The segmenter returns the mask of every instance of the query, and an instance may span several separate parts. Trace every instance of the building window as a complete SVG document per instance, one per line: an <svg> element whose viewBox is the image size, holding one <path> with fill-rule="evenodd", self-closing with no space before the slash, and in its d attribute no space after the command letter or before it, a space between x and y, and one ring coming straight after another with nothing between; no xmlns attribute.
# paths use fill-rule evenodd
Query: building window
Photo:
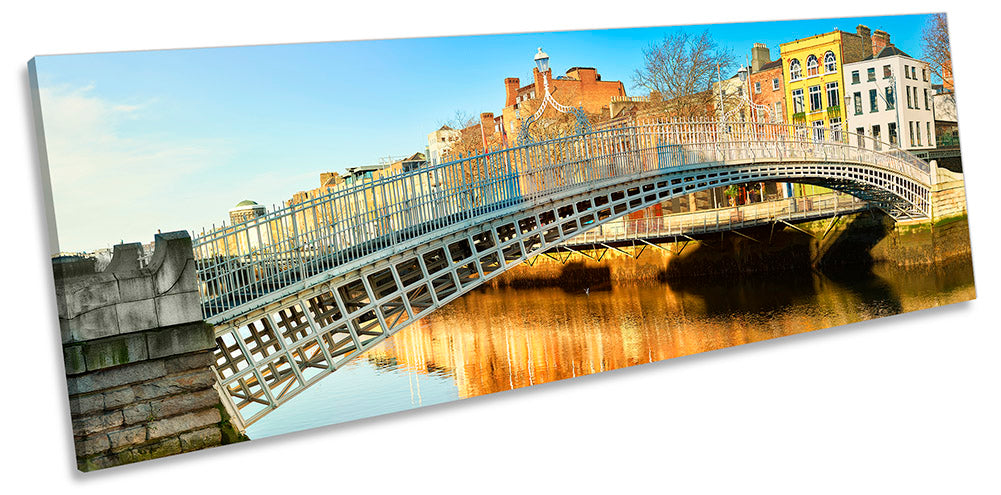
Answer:
<svg viewBox="0 0 1001 495"><path fill-rule="evenodd" d="M852 84L856 84L860 83L860 75L858 70L854 71L852 71Z"/></svg>
<svg viewBox="0 0 1001 495"><path fill-rule="evenodd" d="M915 67L913 66L911 66L911 79L917 80L916 74Z"/></svg>
<svg viewBox="0 0 1001 495"><path fill-rule="evenodd" d="M919 146L923 145L921 143L920 122L916 122L915 128L915 132L917 140L917 145Z"/></svg>
<svg viewBox="0 0 1001 495"><path fill-rule="evenodd" d="M779 78L774 78L773 77L772 82L773 91L778 91L780 88L780 82Z"/></svg>
<svg viewBox="0 0 1001 495"><path fill-rule="evenodd" d="M811 112L820 110L822 108L821 95L821 87L818 85L809 87L809 92L810 110Z"/></svg>
<svg viewBox="0 0 1001 495"><path fill-rule="evenodd" d="M929 81L929 76L928 74L929 72L927 68L922 68L922 78L925 82Z"/></svg>
<svg viewBox="0 0 1001 495"><path fill-rule="evenodd" d="M905 86L905 89L907 101L906 104L908 109L914 108L912 106L911 91L910 86Z"/></svg>
<svg viewBox="0 0 1001 495"><path fill-rule="evenodd" d="M837 82L830 82L826 84L826 90L828 103L828 107L840 106L840 99L838 86Z"/></svg>
<svg viewBox="0 0 1001 495"><path fill-rule="evenodd" d="M826 73L831 73L836 72L836 60L833 51L827 51L824 56L824 64Z"/></svg>
<svg viewBox="0 0 1001 495"><path fill-rule="evenodd" d="M888 135L890 144L899 146L898 140L897 129L896 123L892 122L888 124Z"/></svg>
<svg viewBox="0 0 1001 495"><path fill-rule="evenodd" d="M924 97L924 104L925 110L930 110L929 101L929 92L927 88L926 87L923 91Z"/></svg>
<svg viewBox="0 0 1001 495"><path fill-rule="evenodd" d="M802 76L800 63L797 59L793 59L790 63L790 80L795 81L801 79Z"/></svg>
<svg viewBox="0 0 1001 495"><path fill-rule="evenodd" d="M885 94L886 106L887 110L891 110L895 108L895 103L893 95L893 88L888 85L885 89Z"/></svg>
<svg viewBox="0 0 1001 495"><path fill-rule="evenodd" d="M884 65L883 68L883 79L889 79L891 76L891 66L889 65Z"/></svg>
<svg viewBox="0 0 1001 495"><path fill-rule="evenodd" d="M754 85L754 90L755 94L760 94L761 92L761 83L759 82L755 82Z"/></svg>
<svg viewBox="0 0 1001 495"><path fill-rule="evenodd" d="M808 77L818 75L819 71L819 66L818 59L814 55L810 55L807 59L807 73Z"/></svg>
<svg viewBox="0 0 1001 495"><path fill-rule="evenodd" d="M873 125L871 128L874 147L875 150L881 150L880 135L880 125Z"/></svg>
<svg viewBox="0 0 1001 495"><path fill-rule="evenodd" d="M782 106L781 101L776 101L774 104L774 109L773 120L777 122L782 114Z"/></svg>
<svg viewBox="0 0 1001 495"><path fill-rule="evenodd" d="M929 146L933 146L934 142L932 134L931 126L931 122L926 122L926 127L928 144Z"/></svg>
<svg viewBox="0 0 1001 495"><path fill-rule="evenodd" d="M875 72L875 68L868 68L867 71L867 81L872 82L876 80Z"/></svg>
<svg viewBox="0 0 1001 495"><path fill-rule="evenodd" d="M879 111L877 101L877 90L872 88L869 92L870 108L871 113Z"/></svg>
<svg viewBox="0 0 1001 495"><path fill-rule="evenodd" d="M910 142L912 146L913 146L915 142L914 135L914 124L913 120L908 122L909 126L909 132Z"/></svg>
<svg viewBox="0 0 1001 495"><path fill-rule="evenodd" d="M855 92L853 96L854 104L855 115L862 115L863 111L862 98L860 92Z"/></svg>
<svg viewBox="0 0 1001 495"><path fill-rule="evenodd" d="M842 140L841 125L841 118L831 118L830 120L831 136L832 140L840 142Z"/></svg>
<svg viewBox="0 0 1001 495"><path fill-rule="evenodd" d="M904 68L904 73L905 79L909 79L910 78L909 73L909 65L908 67L905 63Z"/></svg>
<svg viewBox="0 0 1001 495"><path fill-rule="evenodd" d="M856 132L858 143L858 147L860 148L864 148L864 137L865 129L862 127L858 127L857 129L856 127Z"/></svg>
<svg viewBox="0 0 1001 495"><path fill-rule="evenodd" d="M817 120L812 123L813 127L813 136L814 140L819 141L824 141L824 120Z"/></svg>
<svg viewBox="0 0 1001 495"><path fill-rule="evenodd" d="M804 112L804 104L803 89L796 89L792 91L793 109L793 113L800 113Z"/></svg>

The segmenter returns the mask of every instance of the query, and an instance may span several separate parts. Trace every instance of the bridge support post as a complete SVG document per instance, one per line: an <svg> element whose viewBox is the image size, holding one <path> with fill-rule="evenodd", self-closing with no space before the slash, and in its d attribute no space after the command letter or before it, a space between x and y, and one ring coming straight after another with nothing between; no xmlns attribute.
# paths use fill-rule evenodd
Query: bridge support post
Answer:
<svg viewBox="0 0 1001 495"><path fill-rule="evenodd" d="M112 261L103 271L95 271L94 259L77 257L55 258L53 264L59 319L78 469L88 471L205 448L243 439L229 424L211 368L216 345L212 328L202 321L191 240L185 231L156 235L154 252L147 267L140 264L141 245L137 243L115 246Z"/></svg>

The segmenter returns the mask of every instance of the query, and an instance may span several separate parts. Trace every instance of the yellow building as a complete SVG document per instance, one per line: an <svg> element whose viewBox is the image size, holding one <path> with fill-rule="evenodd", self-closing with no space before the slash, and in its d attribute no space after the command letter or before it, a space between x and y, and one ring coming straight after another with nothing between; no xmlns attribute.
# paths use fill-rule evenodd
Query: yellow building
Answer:
<svg viewBox="0 0 1001 495"><path fill-rule="evenodd" d="M813 128L812 134L818 137L825 136L822 127L840 131L845 126L843 64L859 61L872 54L872 37L868 27L859 24L855 34L837 30L781 44L780 49L785 81L786 121Z"/></svg>
<svg viewBox="0 0 1001 495"><path fill-rule="evenodd" d="M863 25L858 25L855 34L838 30L781 44L780 51L785 81L786 122L806 127L799 131L803 137L811 136L816 139L847 138L846 134L840 131L846 127L845 98L845 82L843 64L860 61L872 55L872 37L870 29ZM823 193L829 191L821 186L798 184L793 187L793 195L807 195ZM829 135L825 129L830 129L835 135Z"/></svg>

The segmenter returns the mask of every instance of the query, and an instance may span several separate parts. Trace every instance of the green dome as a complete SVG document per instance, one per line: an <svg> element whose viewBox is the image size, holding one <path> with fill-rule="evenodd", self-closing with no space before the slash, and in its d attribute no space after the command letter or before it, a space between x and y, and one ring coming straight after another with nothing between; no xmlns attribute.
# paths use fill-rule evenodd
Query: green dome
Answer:
<svg viewBox="0 0 1001 495"><path fill-rule="evenodd" d="M250 200L244 200L235 205L236 207L253 206L258 206L258 203L255 202Z"/></svg>

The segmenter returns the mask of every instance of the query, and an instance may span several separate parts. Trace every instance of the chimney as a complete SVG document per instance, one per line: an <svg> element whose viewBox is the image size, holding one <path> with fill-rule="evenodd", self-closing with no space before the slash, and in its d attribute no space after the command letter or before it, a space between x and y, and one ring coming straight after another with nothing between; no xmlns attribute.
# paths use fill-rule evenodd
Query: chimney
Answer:
<svg viewBox="0 0 1001 495"><path fill-rule="evenodd" d="M494 114L490 112L485 112L480 114L480 122L482 131L484 137L488 137L492 135L495 131L495 125Z"/></svg>
<svg viewBox="0 0 1001 495"><path fill-rule="evenodd" d="M873 56L877 56L884 47L893 46L890 40L890 35L886 32L882 30L874 30L871 38L872 42L872 52Z"/></svg>
<svg viewBox="0 0 1001 495"><path fill-rule="evenodd" d="M860 60L873 55L871 30L867 26L859 24L856 29L857 34L862 38L863 48ZM849 60L845 60L846 63Z"/></svg>
<svg viewBox="0 0 1001 495"><path fill-rule="evenodd" d="M754 43L751 52L751 72L753 73L759 71L762 66L770 61L770 52L766 45L762 43Z"/></svg>
<svg viewBox="0 0 1001 495"><path fill-rule="evenodd" d="M514 105L516 101L518 90L520 86L520 82L519 78L506 78L504 81L506 94L506 98L505 107L508 106Z"/></svg>

